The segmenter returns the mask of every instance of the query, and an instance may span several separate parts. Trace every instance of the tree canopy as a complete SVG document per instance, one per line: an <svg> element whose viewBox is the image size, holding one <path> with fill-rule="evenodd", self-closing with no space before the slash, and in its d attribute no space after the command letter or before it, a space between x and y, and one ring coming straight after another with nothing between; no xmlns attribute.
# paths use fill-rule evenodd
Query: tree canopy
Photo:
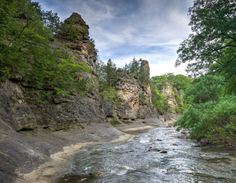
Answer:
<svg viewBox="0 0 236 183"><path fill-rule="evenodd" d="M212 64L221 62L218 60L225 56L225 52L229 49L236 49L236 0L213 0L209 1L203 0L195 0L193 6L189 10L189 14L191 19L189 25L191 26L192 32L186 40L182 42L180 47L177 52L178 52L178 58L176 62L176 66L182 63L189 62L187 70L193 75L198 75L206 72ZM235 56L231 59L235 60Z"/></svg>
<svg viewBox="0 0 236 183"><path fill-rule="evenodd" d="M1 0L0 4L0 80L10 79L13 80L17 80L25 83L28 87L32 87L41 90L50 90L57 93L65 92L78 91L78 89L84 86L78 79L81 71L90 72L88 66L83 62L80 64L76 63L72 57L61 47L53 49L50 44L51 39L56 30L59 23L59 17L51 12L42 11L38 3L31 2L30 0Z"/></svg>

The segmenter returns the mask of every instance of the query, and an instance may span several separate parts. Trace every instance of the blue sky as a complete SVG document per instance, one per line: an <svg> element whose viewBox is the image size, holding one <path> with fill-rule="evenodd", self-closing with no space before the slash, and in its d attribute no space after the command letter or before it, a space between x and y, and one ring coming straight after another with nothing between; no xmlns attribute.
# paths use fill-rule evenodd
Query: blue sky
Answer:
<svg viewBox="0 0 236 183"><path fill-rule="evenodd" d="M79 12L90 27L90 35L95 41L96 47L99 52L99 56L101 60L106 61L110 58L115 62L118 67L122 67L126 63L132 60L134 56L138 59L141 58L149 61L151 70L151 76L164 74L166 73L185 74L185 64L175 69L174 65L177 57L176 51L180 43L187 37L190 32L188 25L189 22L188 9L193 4L193 0L37 0L41 5L43 9L52 10L58 13L62 20L70 16L72 12Z"/></svg>

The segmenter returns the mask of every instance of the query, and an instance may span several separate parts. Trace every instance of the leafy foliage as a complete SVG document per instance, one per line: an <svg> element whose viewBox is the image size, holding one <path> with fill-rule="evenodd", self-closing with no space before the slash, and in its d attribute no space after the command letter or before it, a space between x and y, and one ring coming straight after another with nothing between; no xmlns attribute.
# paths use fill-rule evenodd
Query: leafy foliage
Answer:
<svg viewBox="0 0 236 183"><path fill-rule="evenodd" d="M210 101L217 101L222 95L224 91L224 83L225 81L223 77L222 76L206 75L207 76L203 76L194 80L192 87L189 88L186 92L186 100L190 103L197 104L204 103Z"/></svg>
<svg viewBox="0 0 236 183"><path fill-rule="evenodd" d="M193 75L206 74L194 80L192 87L186 92L188 107L176 124L180 128L185 128L189 129L193 138L200 139L204 138L209 140L212 142L232 141L236 135L236 123L235 119L236 105L236 81L235 73L236 69L236 1L230 0L214 0L210 1L200 0L195 0L194 5L189 10L191 18L190 25L192 29L193 33L189 35L189 38L182 43L178 51L179 56L176 64L191 62L188 66L188 69Z"/></svg>
<svg viewBox="0 0 236 183"><path fill-rule="evenodd" d="M213 63L217 63L225 51L227 49L236 48L236 22L235 24L236 1L232 0L213 0L209 1L201 0L195 0L193 7L189 8L189 13L191 17L190 25L193 32L181 45L178 51L179 58L176 63L178 65L187 62L191 62L188 66L188 70L194 75L205 73Z"/></svg>
<svg viewBox="0 0 236 183"><path fill-rule="evenodd" d="M113 63L111 59L109 59L106 66L105 65L106 80L107 84L110 86L115 86L117 79L117 71L115 63Z"/></svg>
<svg viewBox="0 0 236 183"><path fill-rule="evenodd" d="M32 6L35 8L37 12L40 17L40 18L44 25L45 26L51 30L54 34L58 32L60 28L61 24L60 19L57 13L54 13L52 10L48 11L42 10L42 9L39 3L37 2L31 2Z"/></svg>
<svg viewBox="0 0 236 183"><path fill-rule="evenodd" d="M102 90L101 94L104 99L113 103L118 104L119 102L119 100L117 96L117 91L114 87L108 86L107 86Z"/></svg>
<svg viewBox="0 0 236 183"><path fill-rule="evenodd" d="M168 112L168 105L164 95L163 94L160 90L156 88L152 85L151 89L152 95L152 103L155 108L156 108L159 113L163 114L167 112Z"/></svg>
<svg viewBox="0 0 236 183"><path fill-rule="evenodd" d="M220 75L224 76L226 81L227 81L226 86L226 92L229 94L236 94L236 77L235 73L236 69L236 48L227 48L229 49L225 49L222 55L218 61L217 63L213 64L210 68L210 70L212 74Z"/></svg>
<svg viewBox="0 0 236 183"><path fill-rule="evenodd" d="M169 107L167 103L168 103L164 93L163 92L163 87L167 84L165 83L169 83L172 88L173 92L175 92L175 99L177 103L177 107L176 112L182 112L184 109L186 104L186 100L185 102L184 97L185 93L187 90L191 85L192 79L189 77L182 75L174 75L170 73L165 75L157 76L151 78L152 100L153 103L159 112L164 113L169 112Z"/></svg>
<svg viewBox="0 0 236 183"><path fill-rule="evenodd" d="M140 63L140 62L134 58L130 63L125 65L124 70L132 77L136 79L140 78L139 77Z"/></svg>
<svg viewBox="0 0 236 183"><path fill-rule="evenodd" d="M127 73L132 77L138 80L140 83L146 85L144 84L149 84L150 80L149 75L150 75L149 71L149 67L147 68L145 67L149 66L146 64L146 61L141 59L137 60L136 59L135 57L128 65L127 63L123 69L126 73Z"/></svg>
<svg viewBox="0 0 236 183"><path fill-rule="evenodd" d="M236 109L236 96L228 96L222 97L224 93L224 86L225 82L223 77L219 76L210 75L206 75L199 78L195 80L190 88L186 93L188 100L189 106L180 119L175 124L180 128L186 128L190 130L192 138L200 139L205 138L212 142L223 141L227 141L231 139L235 135L236 123L235 119Z"/></svg>
<svg viewBox="0 0 236 183"><path fill-rule="evenodd" d="M106 100L117 104L119 101L118 97L117 96L117 91L115 87L117 80L118 76L117 73L117 69L115 64L110 58L107 62L107 64L104 64L102 61L98 62L97 63L96 67L96 71L98 75L99 79L99 88L101 96Z"/></svg>
<svg viewBox="0 0 236 183"><path fill-rule="evenodd" d="M29 0L12 0L10 1L2 0L0 8L0 31L1 35L0 40L0 79L4 80L5 79L20 80L25 83L28 87L32 87L41 90L51 90L58 94L84 90L84 82L80 75L81 72L90 72L88 66L82 62L78 65L62 48L53 49L50 45L50 38L54 35L52 35L54 24L50 24L53 22L58 22L58 20L53 21L49 18L52 16L57 19L57 15L50 12L43 12L37 3L33 3Z"/></svg>
<svg viewBox="0 0 236 183"><path fill-rule="evenodd" d="M227 96L222 98L215 102L210 101L202 104L191 105L184 113L182 117L175 124L181 128L186 128L190 130L192 138L200 139L205 138L212 142L216 142L229 141L236 136L236 96Z"/></svg>

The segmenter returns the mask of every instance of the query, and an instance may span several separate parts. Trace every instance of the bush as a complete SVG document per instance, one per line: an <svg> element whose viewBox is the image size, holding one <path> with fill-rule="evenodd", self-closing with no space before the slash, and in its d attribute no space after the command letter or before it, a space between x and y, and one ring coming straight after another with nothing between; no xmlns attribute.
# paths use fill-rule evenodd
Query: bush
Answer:
<svg viewBox="0 0 236 183"><path fill-rule="evenodd" d="M191 86L192 80L192 78L183 75L179 75L167 74L166 75L156 76L151 79L152 91L152 102L153 104L157 109L160 113L164 113L169 112L169 108L167 102L168 102L164 95L164 93L162 93L163 88L166 84L167 83L171 85L173 91L175 96L174 96L177 103L176 110L176 112L180 113L183 112L186 106L186 101L184 100L185 98L184 96L187 89Z"/></svg>
<svg viewBox="0 0 236 183"><path fill-rule="evenodd" d="M119 102L119 100L117 96L117 92L115 88L110 86L104 86L102 91L101 94L104 99L113 103L118 104Z"/></svg>
<svg viewBox="0 0 236 183"><path fill-rule="evenodd" d="M50 40L53 36L52 31L47 26L40 15L43 12L38 4L27 0L16 0L8 1L4 0L0 2L1 6L0 15L0 31L1 35L0 40L0 80L10 79L19 81L19 78L26 85L35 89L51 91L56 94L68 94L79 91L79 93L85 90L85 81L80 76L82 72L91 72L87 64L83 62L78 63L62 49L53 49L50 45ZM56 14L52 14L48 13L48 18L56 18L57 20ZM52 23L60 23L55 20ZM45 20L50 21L44 16Z"/></svg>
<svg viewBox="0 0 236 183"><path fill-rule="evenodd" d="M199 78L195 79L192 85L186 92L186 99L189 103L193 103L198 104L210 101L217 101L220 96L222 96L222 95L224 91L224 78L221 76L210 75L206 75Z"/></svg>
<svg viewBox="0 0 236 183"><path fill-rule="evenodd" d="M214 102L210 101L203 104L199 104L191 105L177 121L175 125L178 126L178 129L183 128L189 129L191 133L191 137L197 139L207 139L212 142L216 142L229 141L236 136L236 96L227 96L222 98Z"/></svg>
<svg viewBox="0 0 236 183"><path fill-rule="evenodd" d="M152 102L153 106L157 109L158 112L162 114L168 111L168 106L167 101L166 101L164 96L159 90L152 86L151 88L152 94Z"/></svg>

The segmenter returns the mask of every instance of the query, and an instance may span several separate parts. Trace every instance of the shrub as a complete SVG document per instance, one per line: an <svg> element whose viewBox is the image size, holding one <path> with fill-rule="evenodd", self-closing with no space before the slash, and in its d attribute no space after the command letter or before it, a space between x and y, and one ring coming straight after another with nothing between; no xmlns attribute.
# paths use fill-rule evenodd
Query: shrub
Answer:
<svg viewBox="0 0 236 183"><path fill-rule="evenodd" d="M220 96L222 96L222 95L224 91L224 78L221 76L210 75L207 75L203 76L194 80L192 85L186 92L186 100L190 103L194 103L198 104L210 101L217 101Z"/></svg>
<svg viewBox="0 0 236 183"><path fill-rule="evenodd" d="M157 109L157 111L163 114L164 113L168 111L168 106L164 96L159 90L152 86L151 88L152 94L152 102L153 106Z"/></svg>
<svg viewBox="0 0 236 183"><path fill-rule="evenodd" d="M103 90L102 90L101 94L104 99L113 103L118 104L119 102L119 100L117 96L117 92L115 88L110 86L104 86Z"/></svg>
<svg viewBox="0 0 236 183"><path fill-rule="evenodd" d="M205 138L213 142L225 141L229 141L236 136L236 96L228 96L221 98L217 101L213 102L207 102L203 104L199 104L191 105L183 114L177 121L175 125L178 126L178 129L183 128L189 129L191 133L191 138L201 139Z"/></svg>

